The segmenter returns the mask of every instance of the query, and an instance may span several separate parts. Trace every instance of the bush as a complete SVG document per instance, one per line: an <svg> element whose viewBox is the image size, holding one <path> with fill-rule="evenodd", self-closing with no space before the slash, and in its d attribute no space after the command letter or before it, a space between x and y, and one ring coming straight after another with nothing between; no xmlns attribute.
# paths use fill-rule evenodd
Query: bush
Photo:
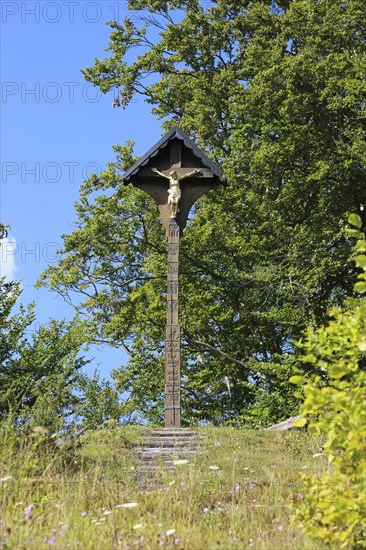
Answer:
<svg viewBox="0 0 366 550"><path fill-rule="evenodd" d="M324 454L328 461L328 470L322 474L302 475L303 497L296 500L295 517L300 520L308 536L321 539L327 543L342 548L366 548L366 542L366 410L365 401L366 371L366 300L362 296L357 299L348 299L343 310L338 308L331 311L331 322L317 330L309 329L303 341L298 344L302 351L302 362L312 367L310 377L300 371L289 380L296 384L304 384L304 400L301 411L303 426L307 422L310 433L325 435ZM353 214L348 220L358 228L351 231L354 236L358 235L356 265L362 269L355 287L355 292L366 293L366 237L361 231L361 219Z"/></svg>

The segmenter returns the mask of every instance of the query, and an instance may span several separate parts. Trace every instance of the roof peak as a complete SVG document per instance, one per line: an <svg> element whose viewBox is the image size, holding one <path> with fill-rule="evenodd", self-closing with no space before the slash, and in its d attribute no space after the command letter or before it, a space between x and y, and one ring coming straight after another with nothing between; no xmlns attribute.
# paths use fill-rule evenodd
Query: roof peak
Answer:
<svg viewBox="0 0 366 550"><path fill-rule="evenodd" d="M154 145L130 168L123 174L123 179L126 185L130 182L131 176L136 175L140 169L142 167L146 165L152 157L156 156L160 149L166 147L169 141L175 138L181 139L186 147L192 151L195 156L199 158L204 165L209 168L214 176L218 177L220 181L224 182L224 176L221 170L189 137L182 129L175 125L172 129L162 136L160 140Z"/></svg>

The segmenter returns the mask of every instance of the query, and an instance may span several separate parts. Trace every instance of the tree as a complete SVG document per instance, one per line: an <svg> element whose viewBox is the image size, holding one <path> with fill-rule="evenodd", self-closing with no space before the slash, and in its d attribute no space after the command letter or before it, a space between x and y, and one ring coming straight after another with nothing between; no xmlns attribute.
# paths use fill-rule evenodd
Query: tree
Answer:
<svg viewBox="0 0 366 550"><path fill-rule="evenodd" d="M20 304L18 314L12 311L21 294L20 283L6 283L2 279L0 293L0 419L5 419L9 414L18 426L21 424L41 426L53 432L57 429L65 428L68 419L77 413L77 409L80 399L76 392L80 377L80 369L90 362L79 355L85 341L86 324L76 319L69 323L51 320L49 325L40 327L29 337L30 327L35 319L34 304L26 308Z"/></svg>
<svg viewBox="0 0 366 550"><path fill-rule="evenodd" d="M264 425L294 413L298 404L287 381L297 357L293 343L307 324L316 325L325 321L330 305L339 305L352 290L352 271L347 263L352 244L344 232L346 212L356 211L366 224L365 155L365 37L366 6L362 0L351 0L215 1L206 9L196 2L129 0L128 8L146 10L142 26L127 18L124 23L112 22L108 57L83 71L86 78L104 92L120 89L124 107L135 93L145 97L167 130L178 123L224 170L230 186L198 201L181 245L181 293L185 300L179 316L183 331L184 421L205 420ZM155 206L142 192L121 186L121 174L133 161L132 143L116 148L117 157L99 177L95 175L83 184L77 210L77 229L66 237L58 266L50 267L41 281L72 301L75 292L85 299L75 307L94 319L94 339L126 348L131 360L114 374L120 389L131 392L130 406L152 420L162 419L162 360L165 313L166 243ZM132 62L130 50L138 48Z"/></svg>
<svg viewBox="0 0 366 550"><path fill-rule="evenodd" d="M81 425L81 429L95 429L100 428L111 421L116 424L120 421L123 413L123 407L120 401L119 394L109 381L105 379L100 379L99 373L95 371L93 377L83 376L79 383L79 387L82 392L81 402L79 408L80 414L82 418Z"/></svg>
<svg viewBox="0 0 366 550"><path fill-rule="evenodd" d="M324 453L330 467L321 474L303 475L301 491L304 497L296 502L295 514L303 525L308 535L339 548L366 548L366 529L365 525L366 511L365 499L366 463L366 352L366 301L364 297L347 299L344 309L334 307L330 323L315 330L309 330L298 344L302 351L301 359L308 373L304 378L300 370L292 379L292 383L304 385L304 400L301 410L303 425L309 422L309 431L314 434L320 434L325 438ZM358 228L352 232L358 234L356 265L362 270L354 289L361 294L366 292L366 245L365 234L360 232L362 222L359 216L352 214L349 221Z"/></svg>

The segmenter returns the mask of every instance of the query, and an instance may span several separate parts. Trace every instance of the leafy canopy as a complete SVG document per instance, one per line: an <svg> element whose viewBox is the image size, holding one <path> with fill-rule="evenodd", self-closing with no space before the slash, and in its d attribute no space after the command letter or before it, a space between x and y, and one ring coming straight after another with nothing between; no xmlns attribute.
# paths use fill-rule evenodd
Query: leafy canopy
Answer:
<svg viewBox="0 0 366 550"><path fill-rule="evenodd" d="M109 24L112 30L107 56L83 71L85 78L105 92L119 89L124 109L137 93L151 104L165 131L178 123L224 170L230 186L198 200L181 244L180 312L183 340L183 422L206 421L265 425L295 413L298 403L287 380L297 360L294 344L306 326L324 322L331 307L340 304L352 291L352 270L347 262L353 241L344 231L346 214L354 210L366 223L365 154L365 36L366 4L361 0L214 1L208 7L196 2L129 0L129 10L143 10L139 22L133 17ZM122 186L122 173L133 163L133 144L115 147L116 158L100 176L94 175L82 185L77 210L77 230L65 237L59 263L45 272L41 282L60 293L94 323L93 339L126 349L131 359L113 374L120 389L131 393L126 412L136 411L152 421L162 420L163 360L166 278L166 242L155 204L142 191Z"/></svg>
<svg viewBox="0 0 366 550"><path fill-rule="evenodd" d="M348 299L344 309L336 308L332 310L332 321L316 330L309 330L299 345L302 351L301 360L307 367L311 367L310 375L304 378L300 373L290 379L296 384L304 384L305 397L301 410L304 424L308 419L310 433L323 435L325 439L324 454L330 466L322 475L304 475L302 490L306 497L298 502L295 515L303 523L306 534L341 548L364 548L366 544L365 522L366 514L365 496L366 486L366 336L366 301L364 295L357 298ZM361 268L355 288L358 293L366 293L366 245L365 234L360 232L363 220L354 213L349 221L358 228L352 231L358 233L360 237L357 243L356 265Z"/></svg>

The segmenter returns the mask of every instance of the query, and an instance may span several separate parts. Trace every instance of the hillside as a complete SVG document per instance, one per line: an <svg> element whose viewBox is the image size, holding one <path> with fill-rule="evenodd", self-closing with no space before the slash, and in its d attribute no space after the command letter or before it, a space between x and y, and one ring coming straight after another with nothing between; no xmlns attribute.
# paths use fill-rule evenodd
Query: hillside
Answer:
<svg viewBox="0 0 366 550"><path fill-rule="evenodd" d="M198 429L200 449L187 463L176 465L175 471L169 473L163 465L154 482L141 479L136 444L149 431L145 428L130 427L118 428L113 426L105 430L86 434L76 444L52 447L46 434L38 427L19 448L10 432L2 438L1 479L1 548L41 548L50 545L55 549L76 548L94 549L133 548L143 549L174 548L190 550L234 548L283 549L318 549L319 545L304 538L298 527L290 522L290 503L303 497L297 490L299 473L323 470L320 442L303 433L271 432L208 427Z"/></svg>

